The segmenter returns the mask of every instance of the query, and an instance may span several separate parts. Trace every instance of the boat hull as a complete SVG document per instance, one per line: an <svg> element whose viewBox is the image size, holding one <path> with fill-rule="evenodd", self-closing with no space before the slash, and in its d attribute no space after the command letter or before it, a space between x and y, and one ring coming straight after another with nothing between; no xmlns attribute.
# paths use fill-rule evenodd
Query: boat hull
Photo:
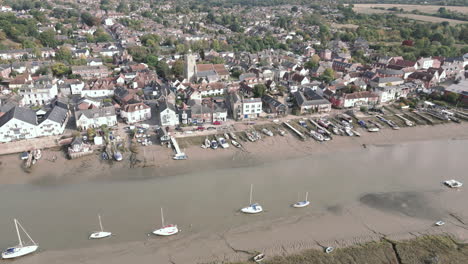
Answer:
<svg viewBox="0 0 468 264"><path fill-rule="evenodd" d="M2 253L2 258L5 259L12 259L24 256L32 253L36 251L37 251L38 247L37 245L32 245L34 246L26 246L18 248L11 248L6 251ZM12 249L14 249L10 252L8 251Z"/></svg>
<svg viewBox="0 0 468 264"><path fill-rule="evenodd" d="M177 226L169 226L153 231L153 234L161 236L170 236L178 233L179 231Z"/></svg>
<svg viewBox="0 0 468 264"><path fill-rule="evenodd" d="M311 203L308 201L301 201L303 202L298 202L294 204L293 203L293 207L298 208L302 208L307 206Z"/></svg>
<svg viewBox="0 0 468 264"><path fill-rule="evenodd" d="M263 208L259 205L255 205L257 206L252 206L246 207L241 209L241 212L248 214L255 214L259 213L263 211Z"/></svg>
<svg viewBox="0 0 468 264"><path fill-rule="evenodd" d="M108 237L109 237L113 234L110 232L95 232L90 235L89 239L100 239Z"/></svg>

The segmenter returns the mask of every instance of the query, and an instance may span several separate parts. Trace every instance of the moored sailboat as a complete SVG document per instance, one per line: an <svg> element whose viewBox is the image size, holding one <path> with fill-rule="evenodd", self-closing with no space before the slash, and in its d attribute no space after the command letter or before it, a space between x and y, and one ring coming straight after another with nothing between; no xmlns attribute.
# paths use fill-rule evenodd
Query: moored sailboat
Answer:
<svg viewBox="0 0 468 264"><path fill-rule="evenodd" d="M100 215L98 215L99 223L100 227L100 231L95 232L91 234L89 238L92 239L96 239L105 238L111 236L112 234L113 233L104 231Z"/></svg>
<svg viewBox="0 0 468 264"><path fill-rule="evenodd" d="M153 234L163 236L168 236L173 235L179 232L177 225L169 224L170 225L165 225L164 220L163 210L161 207L161 216L162 228L158 229L153 231Z"/></svg>
<svg viewBox="0 0 468 264"><path fill-rule="evenodd" d="M308 200L308 192L306 192L305 200L303 201L299 201L294 204L293 203L293 207L298 208L300 208L308 206L311 203Z"/></svg>
<svg viewBox="0 0 468 264"><path fill-rule="evenodd" d="M252 203L253 185L252 183L251 185L250 192L250 196L249 205L250 206L242 208L241 211L244 213L250 214L254 214L262 212L263 210L262 206L261 206L257 203Z"/></svg>
<svg viewBox="0 0 468 264"><path fill-rule="evenodd" d="M15 226L18 238L19 243L16 247L11 247L2 252L2 258L5 259L11 259L19 257L30 254L34 252L38 249L38 246L32 239L26 231L16 219L14 219ZM32 244L33 245L24 245L22 240L21 238L20 229L24 232L29 239Z"/></svg>

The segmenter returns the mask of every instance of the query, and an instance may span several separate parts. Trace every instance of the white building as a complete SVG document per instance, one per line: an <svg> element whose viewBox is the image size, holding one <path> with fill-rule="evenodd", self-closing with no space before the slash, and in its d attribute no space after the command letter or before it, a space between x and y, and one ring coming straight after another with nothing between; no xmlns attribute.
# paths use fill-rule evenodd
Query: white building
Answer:
<svg viewBox="0 0 468 264"><path fill-rule="evenodd" d="M5 112L0 118L0 142L8 142L18 140L34 138L38 136L36 128L37 122L36 113L31 109L14 106L14 107Z"/></svg>
<svg viewBox="0 0 468 264"><path fill-rule="evenodd" d="M48 111L44 117L44 119L37 127L37 136L44 136L61 135L64 131L69 117L68 110L58 106L55 106L54 108Z"/></svg>
<svg viewBox="0 0 468 264"><path fill-rule="evenodd" d="M123 119L129 124L135 123L151 119L151 108L147 105L141 102L140 103L130 104L125 105L121 111L120 114Z"/></svg>
<svg viewBox="0 0 468 264"><path fill-rule="evenodd" d="M76 124L77 128L83 130L90 128L94 128L99 127L103 125L111 126L115 126L117 123L117 119L114 106L105 107L98 109L94 109L78 110L75 112Z"/></svg>
<svg viewBox="0 0 468 264"><path fill-rule="evenodd" d="M159 105L159 111L161 126L174 126L179 124L179 117L176 112L175 106L170 103L166 102L161 102Z"/></svg>
<svg viewBox="0 0 468 264"><path fill-rule="evenodd" d="M261 98L243 98L242 101L242 110L241 114L240 119L254 119L258 117L262 112L262 102Z"/></svg>
<svg viewBox="0 0 468 264"><path fill-rule="evenodd" d="M51 102L58 94L58 89L57 85L55 81L49 78L45 78L30 84L26 84L22 85L19 89L19 93L22 97L21 104L24 105L43 105Z"/></svg>

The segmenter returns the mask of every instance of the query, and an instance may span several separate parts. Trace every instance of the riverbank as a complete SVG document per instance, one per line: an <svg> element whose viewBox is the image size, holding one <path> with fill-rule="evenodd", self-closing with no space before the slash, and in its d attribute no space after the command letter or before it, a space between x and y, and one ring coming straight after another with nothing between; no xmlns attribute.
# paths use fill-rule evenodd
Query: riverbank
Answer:
<svg viewBox="0 0 468 264"><path fill-rule="evenodd" d="M0 210L9 213L0 215L0 229L6 233L0 241L0 247L4 248L14 242L15 235L11 225L11 216L18 217L31 235L41 245L41 252L14 262L19 264L40 263L89 263L218 263L247 260L257 252L266 252L269 262L273 257L298 254L310 249L322 250L327 246L334 246L338 254L344 248L384 238L397 241L425 235L450 234L462 241L468 239L468 210L465 203L468 193L464 190L451 190L440 183L448 178L455 178L466 183L468 179L463 165L468 154L468 130L466 124L447 124L435 126L404 128L398 131L387 129L375 134L363 133L362 137L336 137L332 142L320 143L309 140L302 142L293 136L264 138L261 142L244 144L246 151L234 150L206 150L194 145L185 149L190 158L187 162L170 160L172 150L154 146L139 151L137 168L130 168L126 162L112 164L96 162L98 156L90 156L80 160L66 161L59 157L56 162L41 161L32 173L21 176L10 182L28 184L1 185L0 199L10 201L0 204ZM145 235L158 226L159 206L164 207L168 222L179 224L181 232L173 237L163 238ZM105 228L116 233L116 237L100 241L88 241L87 234L96 226L96 213L102 213ZM266 211L258 215L242 215L237 210L248 202L248 191L251 183L255 184L254 199L262 204ZM290 208L291 203L297 201L297 191L302 195L309 191L310 206L303 209ZM2 163L1 176L10 165L10 177L20 170L13 161ZM439 227L433 225L438 220L446 221L446 225ZM37 177L40 170L46 170L49 176Z"/></svg>
<svg viewBox="0 0 468 264"><path fill-rule="evenodd" d="M320 250L306 250L298 254L294 254L286 256L278 256L264 262L267 264L298 264L311 263L334 264L360 264L364 263L381 264L395 263L396 264L408 264L423 263L432 264L443 263L460 264L465 263L468 258L468 244L462 243L455 240L449 236L424 236L413 239L400 241L394 241L386 239L352 246L345 248L335 250L331 254L327 254ZM237 264L248 263L250 262L237 263Z"/></svg>
<svg viewBox="0 0 468 264"><path fill-rule="evenodd" d="M347 151L365 146L393 145L408 142L444 139L468 139L468 123L457 124L451 123L441 125L409 127L398 130L383 129L378 133L369 133L359 129L362 137L352 137L336 136L332 141L319 143L309 138L306 142L298 140L293 134L288 133L284 136L264 137L259 142L242 142L243 150L232 147L228 149L202 149L198 144L194 145L186 142L191 138L180 138L179 143L190 159L183 161L172 160L173 150L165 147L155 145L138 148L138 152L135 156L137 163L130 163L130 152L125 152L123 162L107 161L102 161L97 153L74 160L69 160L63 151L57 149L48 149L43 151L43 158L28 173L23 169L18 154L0 156L0 184L20 184L24 183L45 184L54 184L73 183L92 180L122 180L122 179L113 172L135 167L146 168L155 168L150 175L134 175L124 178L123 180L134 179L136 180L175 175L234 167L246 167L275 161L325 153L333 153Z"/></svg>

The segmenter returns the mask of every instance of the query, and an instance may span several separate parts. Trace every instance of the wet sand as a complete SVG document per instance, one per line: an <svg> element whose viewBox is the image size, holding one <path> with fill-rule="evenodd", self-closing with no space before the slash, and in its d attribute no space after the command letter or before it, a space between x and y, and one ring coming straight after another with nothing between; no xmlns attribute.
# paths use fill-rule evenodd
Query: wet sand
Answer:
<svg viewBox="0 0 468 264"><path fill-rule="evenodd" d="M196 146L186 149L190 161L171 161L171 150L153 146L139 152L140 168L129 169L126 162L109 164L97 162L97 156L67 162L60 156L56 162L41 161L31 174L19 170L17 156L0 157L0 182L0 199L19 198L0 206L1 212L11 212L0 216L0 248L16 243L11 217L19 217L25 227L40 245L43 252L19 260L14 263L195 263L245 260L256 251L266 252L268 256L295 253L305 249L327 246L340 247L377 239L383 236L393 239L404 239L424 234L450 233L463 240L468 238L468 211L464 202L468 197L468 192L447 189L440 183L447 178L455 178L467 183L468 178L463 167L468 151L468 124L451 124L431 127L404 128L399 131L385 130L377 134L363 133L361 138L336 137L333 141L321 144L311 141L301 142L292 136L267 138L259 143L245 143L246 151L234 150L205 150ZM159 226L159 206L164 206L169 221L176 221L182 230L180 234L167 238L147 237L146 233ZM103 213L104 226L115 232L118 236L102 241L87 241L86 236L97 226L97 212ZM255 184L254 198L266 208L263 214L251 216L239 214L238 209L248 203L249 183ZM309 191L310 206L300 210L289 207L297 199L297 193ZM432 224L441 219L447 222L445 226L437 228Z"/></svg>

